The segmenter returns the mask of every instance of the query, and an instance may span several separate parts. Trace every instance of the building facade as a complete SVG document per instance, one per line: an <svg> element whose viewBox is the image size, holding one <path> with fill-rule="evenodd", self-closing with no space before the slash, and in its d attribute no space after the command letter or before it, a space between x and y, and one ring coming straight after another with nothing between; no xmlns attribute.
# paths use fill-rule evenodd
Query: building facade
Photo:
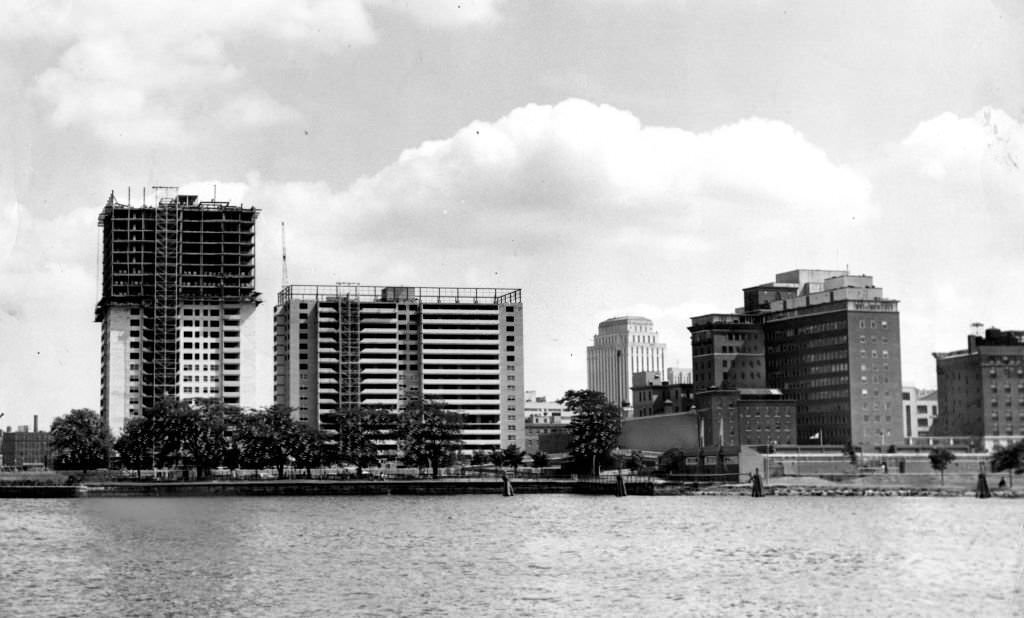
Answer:
<svg viewBox="0 0 1024 618"><path fill-rule="evenodd" d="M711 314L692 318L690 327L693 362L694 389L699 392L713 388L764 388L766 381L764 334L760 317L756 315Z"/></svg>
<svg viewBox="0 0 1024 618"><path fill-rule="evenodd" d="M902 390L902 399L904 415L905 438L916 438L929 436L930 429L938 415L938 391L934 389L928 390L905 386Z"/></svg>
<svg viewBox="0 0 1024 618"><path fill-rule="evenodd" d="M260 301L255 288L255 235L256 209L214 201L202 202L192 195L180 195L174 187L157 187L154 206L122 204L111 194L97 221L102 230L102 292L94 317L101 325L101 414L115 434L121 431L125 422L165 397L181 399L215 399L238 405L252 397L256 388L253 366L255 361L246 343L254 336L249 319Z"/></svg>
<svg viewBox="0 0 1024 618"><path fill-rule="evenodd" d="M972 437L980 447L989 450L998 445L1007 445L1024 439L1024 331L1002 331L996 328L989 328L981 335L969 335L967 349L944 353L935 353L938 391L938 414L930 431L930 436L961 436Z"/></svg>
<svg viewBox="0 0 1024 618"><path fill-rule="evenodd" d="M634 316L610 318L600 323L592 346L587 347L587 365L588 389L604 393L610 402L628 410L631 403L632 375L638 372L652 371L664 376L665 345L658 342L658 333L654 330L652 321L646 318Z"/></svg>
<svg viewBox="0 0 1024 618"><path fill-rule="evenodd" d="M660 375L656 372L640 372L633 375L632 396L634 417L643 417L655 415L688 412L695 407L694 385L689 383L672 383L666 380L662 380Z"/></svg>
<svg viewBox="0 0 1024 618"><path fill-rule="evenodd" d="M292 408L296 419L319 427L321 414L362 407L386 409L398 413L420 398L444 402L448 409L462 415L464 449L469 450L503 448L512 444L524 446L523 317L521 290L515 289L337 285L292 285L281 290L275 310L275 403Z"/></svg>
<svg viewBox="0 0 1024 618"><path fill-rule="evenodd" d="M51 464L49 445L50 433L45 431L29 431L29 427L25 426L15 432L9 431L0 435L0 465L7 467L23 468L27 467L38 468L48 468Z"/></svg>
<svg viewBox="0 0 1024 618"><path fill-rule="evenodd" d="M738 447L742 445L762 445L795 444L797 439L797 408L794 401L787 399L780 390L763 388L741 388L737 389L711 389L697 394L697 411L701 447Z"/></svg>
<svg viewBox="0 0 1024 618"><path fill-rule="evenodd" d="M850 444L869 448L903 443L904 429L901 401L900 329L898 301L885 298L882 289L874 286L872 277L866 275L852 276L846 271L801 269L778 274L772 282L744 289L744 307L735 314L715 314L693 318L691 326L696 391L713 388L774 388L796 403L797 444Z"/></svg>

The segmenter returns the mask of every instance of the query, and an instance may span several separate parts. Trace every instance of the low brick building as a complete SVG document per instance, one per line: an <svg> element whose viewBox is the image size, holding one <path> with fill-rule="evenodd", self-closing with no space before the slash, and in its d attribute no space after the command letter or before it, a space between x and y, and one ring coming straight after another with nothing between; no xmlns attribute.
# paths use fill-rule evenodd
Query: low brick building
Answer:
<svg viewBox="0 0 1024 618"><path fill-rule="evenodd" d="M49 441L50 437L49 432L41 431L8 431L3 434L0 440L0 460L4 467L50 467Z"/></svg>

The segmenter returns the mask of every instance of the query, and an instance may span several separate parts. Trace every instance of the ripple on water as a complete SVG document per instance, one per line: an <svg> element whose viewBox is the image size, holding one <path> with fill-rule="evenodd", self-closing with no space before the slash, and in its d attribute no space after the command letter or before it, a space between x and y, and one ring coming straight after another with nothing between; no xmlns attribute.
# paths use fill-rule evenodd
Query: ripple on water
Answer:
<svg viewBox="0 0 1024 618"><path fill-rule="evenodd" d="M0 532L4 541L0 566L0 606L5 616L66 615L510 615L782 615L1019 615L1024 603L1024 539L1017 502L1008 500L880 498L783 498L754 501L737 497L631 497L622 501L598 496L523 495L510 500L495 496L420 497L182 498L0 501Z"/></svg>

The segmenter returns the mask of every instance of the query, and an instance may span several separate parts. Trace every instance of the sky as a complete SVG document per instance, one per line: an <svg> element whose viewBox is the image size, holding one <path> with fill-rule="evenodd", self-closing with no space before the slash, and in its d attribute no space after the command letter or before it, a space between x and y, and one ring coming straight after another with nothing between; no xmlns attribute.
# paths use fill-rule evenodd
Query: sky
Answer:
<svg viewBox="0 0 1024 618"><path fill-rule="evenodd" d="M264 399L249 405L272 404L271 315L282 282L280 222L286 222L289 282L523 288L526 388L551 397L586 386L586 350L602 319L635 313L653 319L670 365L690 367L689 317L740 307L743 289L795 268L843 269L872 275L887 297L900 300L903 382L922 387L935 386L934 352L963 348L972 323L1024 330L1024 168L1024 10L1012 0L899 2L590 0L565 2L479 0L128 2L0 2L0 414L0 426L30 424L37 413L42 426L73 408L99 406L100 327L92 318L98 296L99 212L112 190L120 202L140 202L143 187L173 185L204 198L228 199L261 209L257 230L258 341L253 343Z"/></svg>

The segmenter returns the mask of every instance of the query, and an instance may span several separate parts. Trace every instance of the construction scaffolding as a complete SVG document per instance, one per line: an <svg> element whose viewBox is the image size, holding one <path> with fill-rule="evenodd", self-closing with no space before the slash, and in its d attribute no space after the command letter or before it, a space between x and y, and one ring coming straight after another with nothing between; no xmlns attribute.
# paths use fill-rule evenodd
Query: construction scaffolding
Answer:
<svg viewBox="0 0 1024 618"><path fill-rule="evenodd" d="M340 297L338 301L339 378L339 408L343 410L356 408L361 405L360 386L360 363L359 322L360 304L358 298L348 298Z"/></svg>
<svg viewBox="0 0 1024 618"><path fill-rule="evenodd" d="M155 230L155 261L151 328L149 334L150 369L152 377L147 381L151 392L145 393L156 400L176 393L177 362L176 335L178 304L178 284L180 264L180 238L181 215L176 187L155 187L158 201Z"/></svg>
<svg viewBox="0 0 1024 618"><path fill-rule="evenodd" d="M240 346L236 321L228 331L227 312L237 315L244 305L257 305L260 296L255 290L255 224L259 210L220 201L200 201L196 195L180 195L177 187L154 187L153 199L140 205L118 203L112 191L99 216L102 244L101 294L96 306L95 319L110 330L112 319L125 321L120 325L130 339L126 367L112 367L111 347L104 339L103 356L103 391L101 406L105 413L115 395L140 408L152 407L164 396L177 396L181 380L179 358L189 360L191 343L180 342L181 315L202 309L218 316L219 334L213 341L220 351L206 354L225 356L214 364L220 373L214 382L226 389L229 382L238 382ZM110 376L122 374L127 369L132 370L130 390L126 395L111 387ZM222 390L213 391L237 404L239 387L232 383L229 396ZM212 330L204 330L202 337L213 337Z"/></svg>

